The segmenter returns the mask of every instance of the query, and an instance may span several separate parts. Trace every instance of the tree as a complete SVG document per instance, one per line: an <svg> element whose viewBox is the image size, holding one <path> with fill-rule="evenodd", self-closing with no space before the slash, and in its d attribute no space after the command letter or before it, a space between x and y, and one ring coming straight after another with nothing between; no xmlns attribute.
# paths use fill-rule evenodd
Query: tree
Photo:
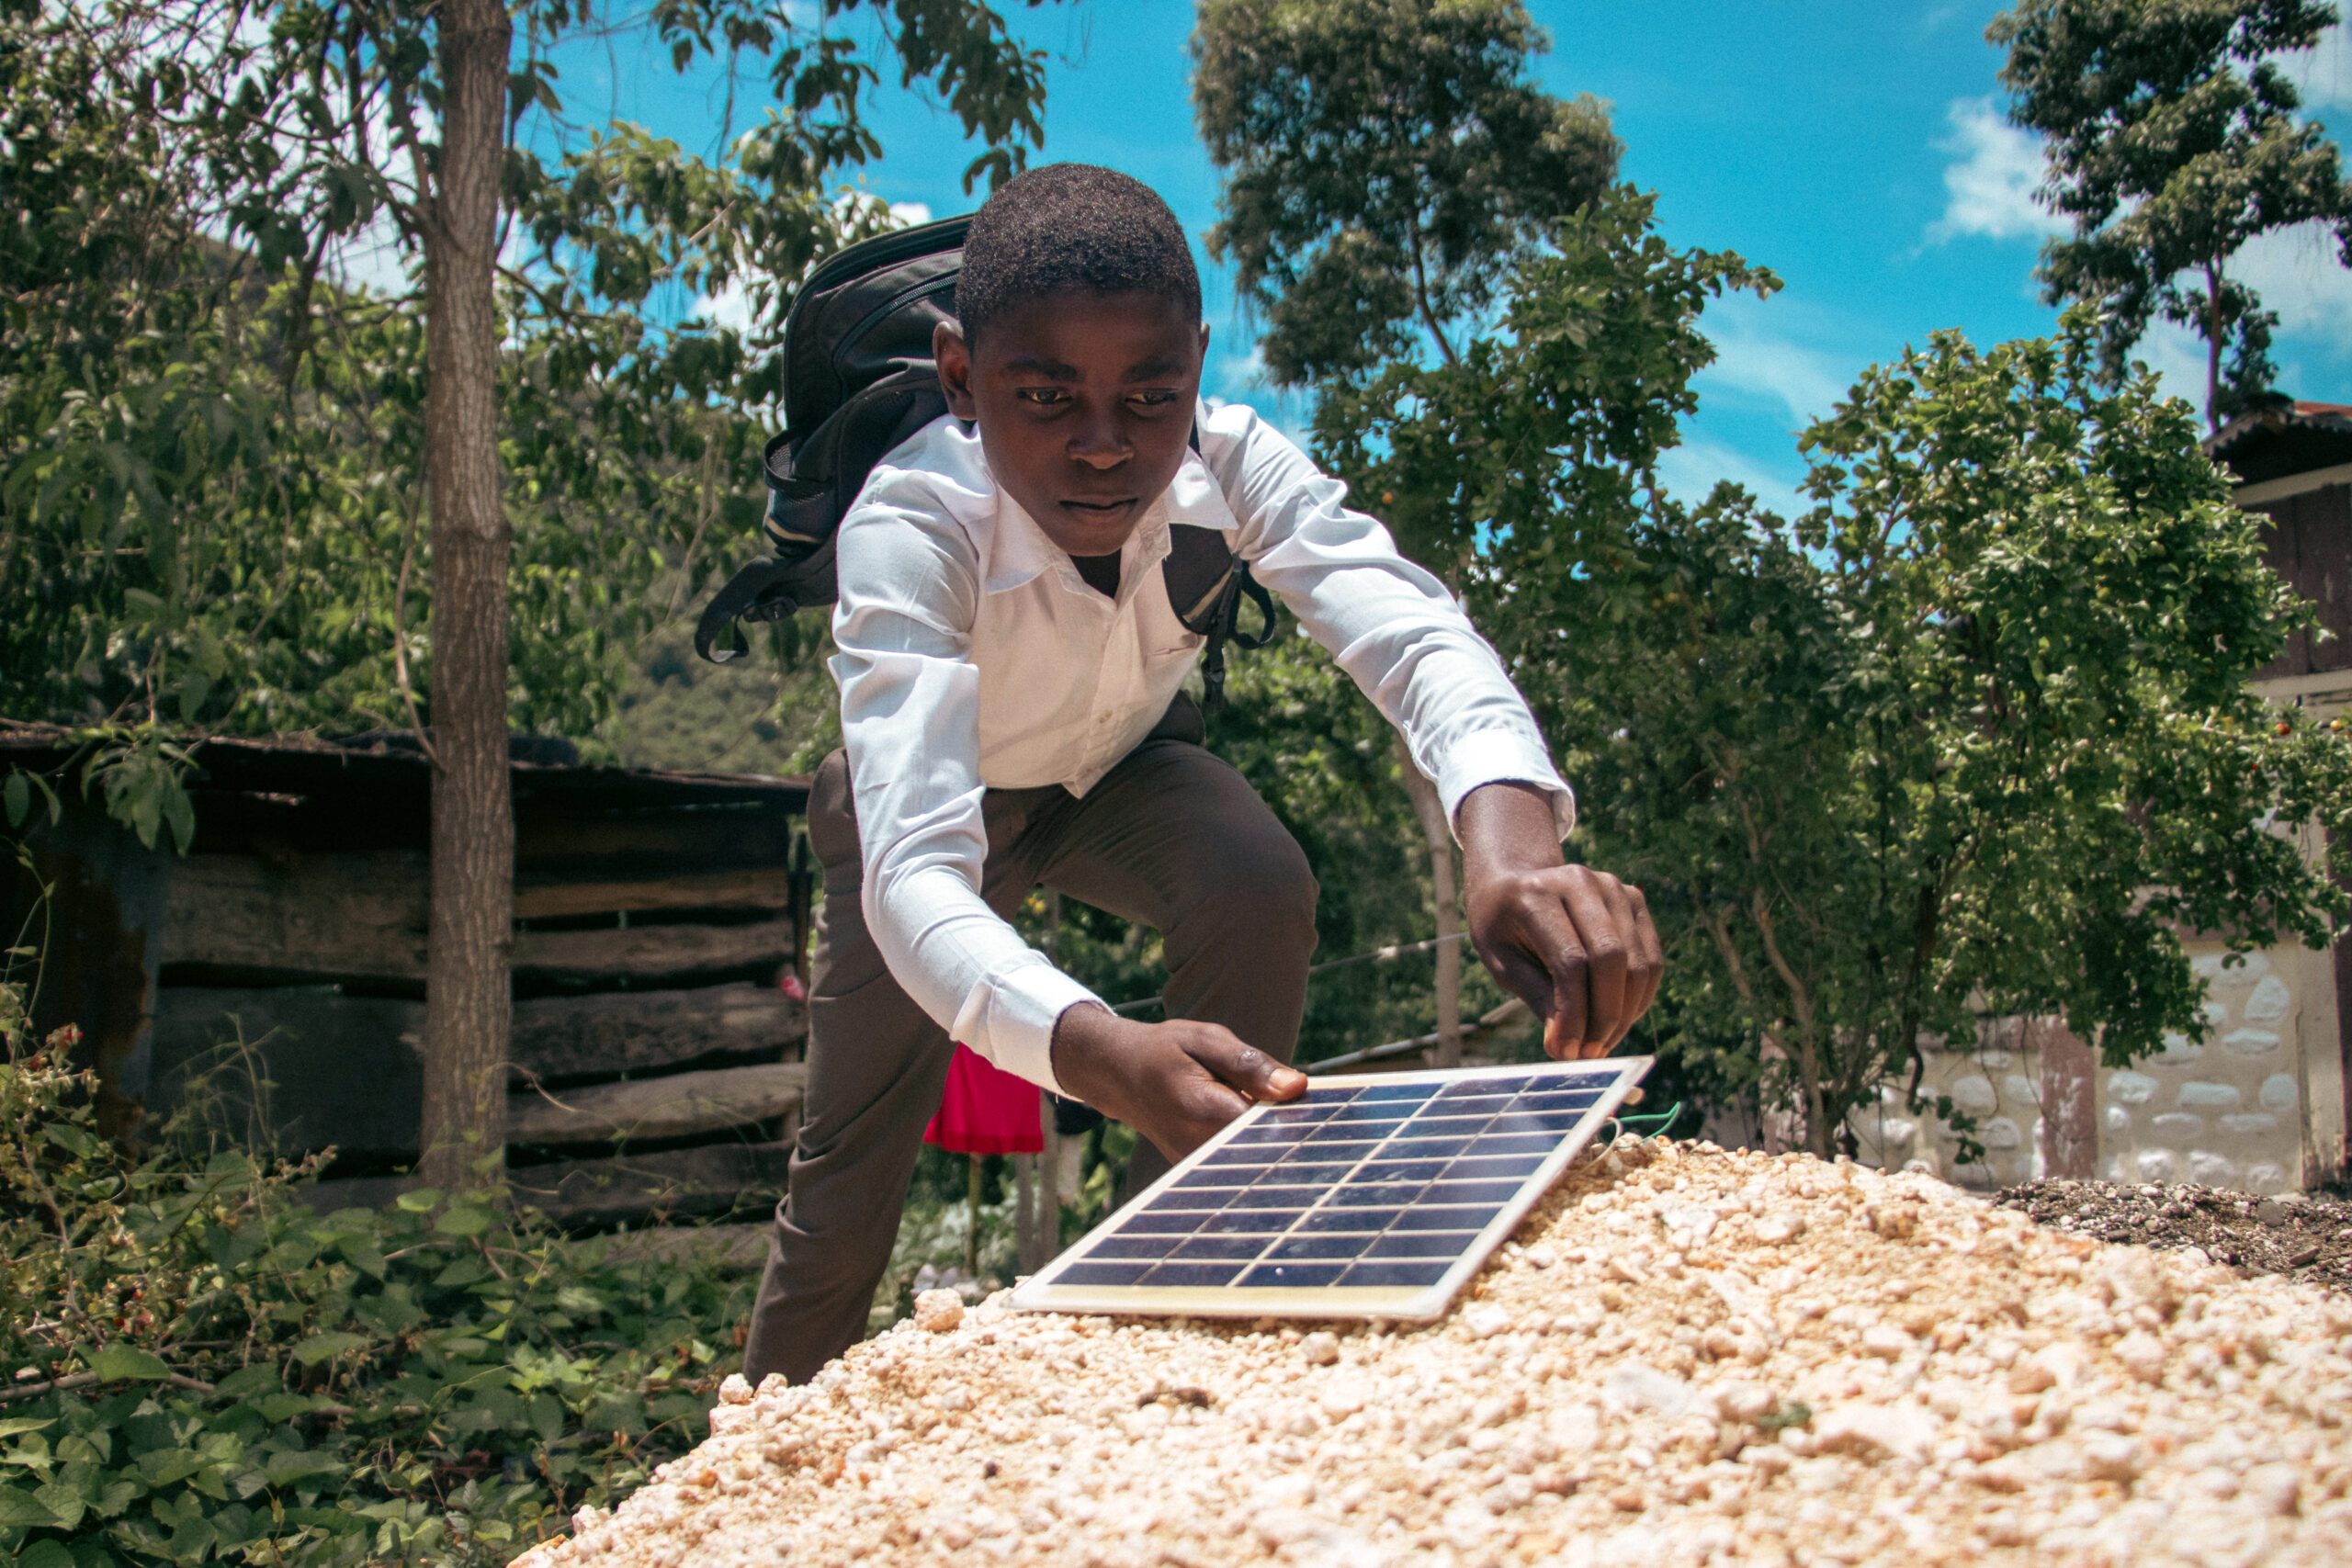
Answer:
<svg viewBox="0 0 2352 1568"><path fill-rule="evenodd" d="M2276 822L2352 829L2352 754L2342 734L2270 709L2245 686L2302 614L2262 560L2257 522L2234 509L2187 412L2143 373L2109 385L2086 314L2070 314L2064 336L1978 350L1953 333L1865 374L1846 403L1805 434L1813 511L1786 523L1728 485L1695 508L1659 493L1654 474L1710 351L1697 323L1705 300L1725 288L1773 287L1736 257L1670 250L1650 228L1648 202L1623 194L1563 226L1555 250L1513 274L1501 331L1467 347L1461 367L1396 367L1319 415L1351 479L1420 499L1403 524L1476 550L1464 592L1571 762L1584 796L1578 847L1646 886L1669 949L1665 1014L1710 1051L1744 1037L1767 1052L1730 1069L1799 1111L1811 1147L1830 1153L1847 1111L1917 1064L1923 1036L1973 1040L1980 1014L2058 1014L2116 1065L2204 1026L2180 931L2223 931L2238 947L2327 939L2346 900Z"/></svg>
<svg viewBox="0 0 2352 1568"><path fill-rule="evenodd" d="M202 677L221 621L250 615L299 645L311 626L286 623L199 502L208 485L233 492L231 518L308 533L346 496L313 494L294 459L301 445L354 449L323 469L365 497L365 520L399 519L387 627L393 693L428 739L435 767L425 1144L429 1179L447 1184L501 1148L512 818L504 797L510 700L562 707L581 671L507 659L507 616L545 621L609 690L621 673L608 637L615 599L666 564L657 543L667 524L689 580L702 533L729 517L756 431L735 409L771 399L781 381L775 327L794 280L814 256L881 223L880 203L839 200L827 183L879 151L857 107L878 73L836 20L865 8L905 84L931 83L988 146L967 181L1006 175L1038 138L1043 63L976 0L832 1L808 17L739 0L657 7L650 25L680 70L702 59L758 62L783 108L738 142L733 166L711 166L624 124L583 138L564 120L547 50L569 35L609 26L591 6L454 0L439 7L298 3L257 12L188 0L42 8L11 0L9 62L44 81L47 120L25 117L40 146L61 120L85 170L118 177L78 197L37 155L26 162L62 198L32 233L54 258L58 297L86 307L124 290L164 329L128 383L98 351L46 373L36 333L12 345L6 395L34 415L10 460L4 585L20 532L85 530L51 557L135 608L151 628L125 670L113 637L94 637L96 686L127 676L108 713L154 713L174 662ZM392 301L335 286L331 257L365 235L423 265L424 332ZM753 333L648 319L646 301L663 284L708 293L743 280L763 313ZM420 489L429 512L430 641L414 647L406 622ZM177 334L258 325L267 337L231 342L224 367L188 357ZM518 520L548 546L547 570L512 570L508 551ZM229 612L184 570L206 546L231 583ZM91 236L127 237L146 273L114 276ZM153 151L161 173L142 182L106 138ZM150 194L128 231L106 197L126 185ZM61 61L82 65L95 114L77 118ZM141 532L135 568L91 542ZM346 625L355 605L329 591L322 622ZM248 373L254 357L271 363L277 397ZM595 570L615 555L628 568L616 581ZM53 336L85 329L43 319Z"/></svg>
<svg viewBox="0 0 2352 1568"><path fill-rule="evenodd" d="M1429 353L1458 365L1457 338L1476 325L1512 261L1543 243L1552 222L1605 190L1620 152L1602 105L1589 96L1567 102L1546 94L1525 76L1528 59L1549 45L1517 0L1209 0L1201 6L1191 47L1196 116L1212 159L1224 174L1210 253L1236 261L1242 297L1266 315L1262 351L1273 379L1290 385L1363 379L1385 361ZM1401 771L1430 861L1437 932L1440 1060L1459 1058L1460 918L1452 833L1435 787L1404 754ZM1463 561L1458 554L1432 562L1451 585Z"/></svg>
<svg viewBox="0 0 2352 1568"><path fill-rule="evenodd" d="M2073 224L2073 234L2046 244L2040 270L2049 301L2082 300L2100 310L2103 363L2114 377L2154 317L2193 330L2207 344L2206 418L2212 428L2264 396L2276 371L2267 352L2278 318L2232 267L2246 243L2270 231L2315 221L2334 232L2344 265L2352 265L2352 184L2343 178L2337 149L2318 125L2298 118L2299 93L2278 67L2277 56L2311 48L2338 13L2315 0L2162 0L2145 5L2109 0L2025 0L1990 24L1986 38L2009 51L2001 77L2013 93L2010 118L2047 139L2051 174L2041 199Z"/></svg>
<svg viewBox="0 0 2352 1568"><path fill-rule="evenodd" d="M1510 262L1555 220L1597 195L1612 177L1620 149L1598 99L1558 100L1525 78L1528 60L1549 44L1517 0L1208 0L1201 6L1191 47L1196 116L1212 160L1224 173L1219 221L1207 237L1212 255L1235 261L1243 297L1266 314L1263 351L1272 378L1292 386L1367 372L1386 360L1432 350L1450 360L1461 327L1487 309Z"/></svg>

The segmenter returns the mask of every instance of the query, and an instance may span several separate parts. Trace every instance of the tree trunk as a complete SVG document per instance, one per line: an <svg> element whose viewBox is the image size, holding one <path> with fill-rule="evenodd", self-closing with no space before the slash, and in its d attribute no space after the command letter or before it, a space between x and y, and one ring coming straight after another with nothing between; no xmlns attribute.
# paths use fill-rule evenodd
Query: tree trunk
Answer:
<svg viewBox="0 0 2352 1568"><path fill-rule="evenodd" d="M503 1159L504 1089L510 1018L514 839L507 744L507 584L510 547L497 446L499 329L494 295L495 238L503 172L511 22L502 0L443 0L436 40L444 93L440 157L424 217L427 328L426 455L431 512L433 784L426 1020L420 1170L427 1184L450 1189L496 1176Z"/></svg>
<svg viewBox="0 0 2352 1568"><path fill-rule="evenodd" d="M1437 1066L1457 1067L1462 1059L1461 998L1462 943L1455 940L1461 930L1452 834L1436 785L1420 772L1400 733L1396 741L1407 790L1423 831L1430 861L1436 933L1436 994Z"/></svg>
<svg viewBox="0 0 2352 1568"><path fill-rule="evenodd" d="M2209 265L2205 269L2208 289L2206 333L2208 346L2208 382L2205 410L2210 433L2220 429L2219 389L2222 334L2221 295L2222 279L2218 266Z"/></svg>

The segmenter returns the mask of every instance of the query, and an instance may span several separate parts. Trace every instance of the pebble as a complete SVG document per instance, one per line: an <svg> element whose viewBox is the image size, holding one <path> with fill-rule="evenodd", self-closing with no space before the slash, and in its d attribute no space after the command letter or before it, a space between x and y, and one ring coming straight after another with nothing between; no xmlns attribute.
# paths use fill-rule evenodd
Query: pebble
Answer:
<svg viewBox="0 0 2352 1568"><path fill-rule="evenodd" d="M935 1289L922 1292L915 1298L913 1319L917 1328L931 1333L943 1334L956 1330L963 1323L966 1310L962 1298L953 1289Z"/></svg>
<svg viewBox="0 0 2352 1568"><path fill-rule="evenodd" d="M968 1306L952 1290L922 1294L912 1324L855 1348L808 1387L722 1383L707 1440L608 1512L583 1507L514 1568L753 1568L786 1559L882 1568L963 1560L1046 1568L1681 1568L1685 1564L2184 1564L2341 1565L2352 1507L2352 1302L2274 1275L2243 1280L2177 1258L2056 1234L1926 1177L1645 1140L1571 1170L1442 1321L1374 1327L1012 1314L1001 1295Z"/></svg>

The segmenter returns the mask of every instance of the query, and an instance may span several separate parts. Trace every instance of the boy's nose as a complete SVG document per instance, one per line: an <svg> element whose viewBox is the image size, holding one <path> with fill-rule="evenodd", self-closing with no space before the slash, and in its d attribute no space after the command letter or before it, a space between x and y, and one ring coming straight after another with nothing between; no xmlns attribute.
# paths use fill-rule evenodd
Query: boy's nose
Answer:
<svg viewBox="0 0 2352 1568"><path fill-rule="evenodd" d="M1069 451L1073 459L1099 469L1107 469L1125 461L1132 454L1132 446L1113 418L1104 417L1085 421L1073 432Z"/></svg>

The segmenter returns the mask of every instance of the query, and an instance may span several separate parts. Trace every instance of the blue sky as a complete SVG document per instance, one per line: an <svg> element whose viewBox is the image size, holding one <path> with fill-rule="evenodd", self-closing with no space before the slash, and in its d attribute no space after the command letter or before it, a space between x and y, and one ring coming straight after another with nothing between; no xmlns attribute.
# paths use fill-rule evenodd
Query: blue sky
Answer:
<svg viewBox="0 0 2352 1568"><path fill-rule="evenodd" d="M1802 470L1793 434L1838 398L1859 370L1951 326L1984 344L2050 331L2055 312L2039 303L2030 273L2048 220L2028 199L2041 171L2039 148L2000 118L1997 53L1982 36L1999 5L1689 3L1668 6L1612 3L1531 5L1555 44L1535 72L1550 91L1607 99L1624 150L1622 176L1660 194L1660 222L1675 243L1733 250L1778 272L1788 287L1769 301L1736 300L1710 310L1704 324L1722 357L1701 379L1702 408L1667 467L1669 484L1688 494L1734 478L1786 510ZM1083 0L1013 13L1017 32L1049 54L1044 160L1105 163L1153 185L1199 242L1216 218L1216 175L1193 130L1186 75L1192 6L1178 0ZM2289 233L2248 254L2246 272L2284 322L2277 350L2283 389L2298 397L2352 401L2352 279L2313 235ZM562 92L574 114L630 118L707 154L723 149L728 88L715 72L681 80L662 59L601 44L564 51ZM886 152L862 177L867 190L920 216L968 209L959 177L972 152L951 115L886 81L869 109ZM1295 428L1303 412L1256 382L1250 326L1235 312L1229 277L1203 253L1213 393L1256 402ZM2297 70L2313 117L2352 133L2352 57L2340 27ZM2202 349L2184 334L2161 328L2142 348L2173 390L2202 400ZM732 125L739 131L759 113L756 83L736 84Z"/></svg>

